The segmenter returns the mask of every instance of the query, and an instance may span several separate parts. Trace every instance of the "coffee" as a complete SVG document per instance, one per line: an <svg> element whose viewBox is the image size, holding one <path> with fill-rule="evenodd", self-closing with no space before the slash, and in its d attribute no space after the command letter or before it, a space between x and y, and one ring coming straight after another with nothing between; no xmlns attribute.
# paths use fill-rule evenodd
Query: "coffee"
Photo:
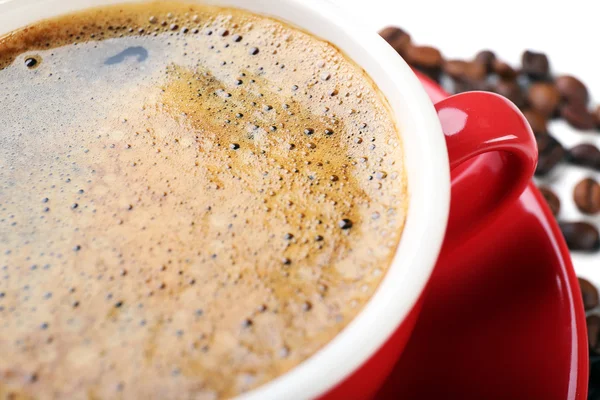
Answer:
<svg viewBox="0 0 600 400"><path fill-rule="evenodd" d="M366 74L331 44L273 19L238 10L169 2L104 7L44 21L0 39L0 224L0 397L8 395L41 398L217 398L237 395L283 374L324 346L353 319L376 290L394 256L405 221L408 197L401 142L387 104Z"/></svg>

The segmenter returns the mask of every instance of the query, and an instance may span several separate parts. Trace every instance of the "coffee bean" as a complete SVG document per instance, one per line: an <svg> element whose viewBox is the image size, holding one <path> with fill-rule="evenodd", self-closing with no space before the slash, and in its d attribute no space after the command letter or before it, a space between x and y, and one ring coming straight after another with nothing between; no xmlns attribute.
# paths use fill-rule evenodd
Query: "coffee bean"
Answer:
<svg viewBox="0 0 600 400"><path fill-rule="evenodd" d="M595 226L585 222L560 222L559 225L566 242L569 249L589 252L596 251L600 248L600 240L599 233Z"/></svg>
<svg viewBox="0 0 600 400"><path fill-rule="evenodd" d="M543 80L549 78L550 72L550 68L548 59L546 55L542 53L533 52L533 51L528 50L523 53L522 58L522 72L524 73L532 79L537 80Z"/></svg>
<svg viewBox="0 0 600 400"><path fill-rule="evenodd" d="M515 104L519 108L524 107L526 102L525 97L521 89L516 80L500 79L494 87L493 90L494 92L507 98Z"/></svg>
<svg viewBox="0 0 600 400"><path fill-rule="evenodd" d="M590 351L590 363L589 384L589 388L587 400L600 400L600 357L598 357L594 351Z"/></svg>
<svg viewBox="0 0 600 400"><path fill-rule="evenodd" d="M460 60L452 60L444 63L444 72L454 79L459 81L468 82L480 82L485 80L487 73L486 67L483 64L474 62L468 62Z"/></svg>
<svg viewBox="0 0 600 400"><path fill-rule="evenodd" d="M485 80L487 73L486 67L483 64L474 62L466 62L462 71L458 71L459 73L455 78L464 80L473 81L481 81Z"/></svg>
<svg viewBox="0 0 600 400"><path fill-rule="evenodd" d="M492 86L485 80L478 81L462 80L453 80L453 93L460 93L468 91L475 91L473 90L482 91L494 91Z"/></svg>
<svg viewBox="0 0 600 400"><path fill-rule="evenodd" d="M597 386L600 385L600 363L596 362L591 364L589 381L590 385L588 389L588 395L587 400L600 400L600 387Z"/></svg>
<svg viewBox="0 0 600 400"><path fill-rule="evenodd" d="M561 97L558 90L554 84L547 82L540 82L536 83L533 83L529 88L527 97L530 105L538 112L547 117L551 117L555 112L559 104Z"/></svg>
<svg viewBox="0 0 600 400"><path fill-rule="evenodd" d="M517 72L508 64L504 62L497 59L495 60L494 60L492 65L493 67L493 72L494 72L500 77L506 79L515 79L517 76Z"/></svg>
<svg viewBox="0 0 600 400"><path fill-rule="evenodd" d="M493 64L496 59L495 55L492 51L486 50L483 51L480 51L475 57L474 61L485 66L486 70L487 73L491 73L493 70Z"/></svg>
<svg viewBox="0 0 600 400"><path fill-rule="evenodd" d="M577 165L588 167L593 169L600 170L600 150L595 146L591 144L581 144L572 148L568 151L566 159L571 163Z"/></svg>
<svg viewBox="0 0 600 400"><path fill-rule="evenodd" d="M410 35L400 28L396 27L388 27L379 32L380 36L388 42L400 55L404 56L407 49L411 44L411 39Z"/></svg>
<svg viewBox="0 0 600 400"><path fill-rule="evenodd" d="M578 278L578 279L585 311L596 308L599 304L600 300L599 299L599 294L597 288L589 281L582 278Z"/></svg>
<svg viewBox="0 0 600 400"><path fill-rule="evenodd" d="M595 122L597 128L600 128L600 106L598 106L593 113Z"/></svg>
<svg viewBox="0 0 600 400"><path fill-rule="evenodd" d="M554 216L558 216L560 209L560 200L558 197L550 188L542 186L538 188L543 196L551 211Z"/></svg>
<svg viewBox="0 0 600 400"><path fill-rule="evenodd" d="M560 112L561 117L563 118L573 127L580 130L593 130L596 126L595 116L591 113L589 111L586 106L580 103L574 102L565 104L561 107Z"/></svg>
<svg viewBox="0 0 600 400"><path fill-rule="evenodd" d="M573 197L576 205L580 211L586 214L597 214L600 210L600 184L592 178L586 178L579 182L575 187L573 193Z"/></svg>
<svg viewBox="0 0 600 400"><path fill-rule="evenodd" d="M587 105L589 100L589 95L588 90L584 84L578 79L572 76L568 75L558 77L555 81L555 84L563 99L569 103L576 103L584 105Z"/></svg>
<svg viewBox="0 0 600 400"><path fill-rule="evenodd" d="M547 127L547 121L545 117L540 113L534 110L530 109L523 111L523 114L527 120L535 134L545 134L548 132Z"/></svg>
<svg viewBox="0 0 600 400"><path fill-rule="evenodd" d="M591 315L586 318L586 323L588 339L589 347L590 352L594 355L600 355L600 317L596 315Z"/></svg>
<svg viewBox="0 0 600 400"><path fill-rule="evenodd" d="M411 46L408 52L408 57L411 62L415 65L426 67L441 67L443 63L443 58L439 50L435 48L428 46Z"/></svg>
<svg viewBox="0 0 600 400"><path fill-rule="evenodd" d="M445 73L454 79L460 79L464 76L466 68L468 63L462 60L450 60L445 62L443 68Z"/></svg>
<svg viewBox="0 0 600 400"><path fill-rule="evenodd" d="M565 151L563 147L554 137L549 134L544 134L542 135L536 135L536 139L539 155L537 169L536 167L535 175L540 176L546 175L548 173L559 163L565 158Z"/></svg>
<svg viewBox="0 0 600 400"><path fill-rule="evenodd" d="M406 51L405 57L407 62L434 80L439 82L442 66L444 60L439 50L433 47L427 46L409 46Z"/></svg>

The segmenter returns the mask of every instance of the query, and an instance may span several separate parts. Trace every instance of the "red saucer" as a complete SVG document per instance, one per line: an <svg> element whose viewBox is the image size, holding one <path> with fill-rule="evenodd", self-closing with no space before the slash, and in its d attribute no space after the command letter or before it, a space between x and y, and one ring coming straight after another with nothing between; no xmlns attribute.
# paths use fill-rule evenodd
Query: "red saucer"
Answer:
<svg viewBox="0 0 600 400"><path fill-rule="evenodd" d="M451 250L444 249L425 293L424 305L410 340L392 374L377 396L378 400L390 399L531 400L583 400L587 397L588 357L585 318L577 281L567 248L554 219L538 190L532 184L515 204L510 206L476 236ZM484 164L493 167L496 154L486 154L453 174L453 180L466 179ZM426 78L419 76L432 100L438 101L448 96L440 87Z"/></svg>

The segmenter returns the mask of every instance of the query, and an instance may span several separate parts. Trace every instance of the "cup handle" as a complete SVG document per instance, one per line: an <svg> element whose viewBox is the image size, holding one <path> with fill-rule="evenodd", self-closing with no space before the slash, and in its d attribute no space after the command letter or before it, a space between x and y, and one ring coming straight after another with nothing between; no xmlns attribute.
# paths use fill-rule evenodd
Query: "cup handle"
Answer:
<svg viewBox="0 0 600 400"><path fill-rule="evenodd" d="M537 161L537 146L532 130L524 117L515 105L505 98L496 94L485 92L468 92L448 97L435 105L447 143L451 171L456 173L458 167L466 161L484 153L496 152L500 163L485 165L474 173L469 173L467 179L461 179L463 174L452 180L452 195L450 217L446 238L446 245L464 239L466 235L475 233L486 221L497 216L504 206L516 200L524 190L533 176Z"/></svg>

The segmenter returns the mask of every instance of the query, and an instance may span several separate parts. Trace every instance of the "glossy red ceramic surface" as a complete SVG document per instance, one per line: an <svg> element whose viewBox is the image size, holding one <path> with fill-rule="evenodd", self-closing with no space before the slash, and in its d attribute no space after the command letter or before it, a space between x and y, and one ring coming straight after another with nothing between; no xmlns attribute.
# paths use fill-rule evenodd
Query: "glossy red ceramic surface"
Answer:
<svg viewBox="0 0 600 400"><path fill-rule="evenodd" d="M576 278L565 243L551 213L534 185L530 184L519 199L490 220L475 237L454 246L446 245L423 297L422 308L411 336L399 360L386 383L376 396L378 400L397 399L584 400L587 395L588 360L584 313ZM489 171L497 171L504 161L499 154L486 154L454 171L451 213L465 201L472 201L455 193L457 181L477 179ZM433 101L438 101L446 96L436 84L421 78Z"/></svg>
<svg viewBox="0 0 600 400"><path fill-rule="evenodd" d="M454 172L452 183L452 198L460 201L453 201L446 236L447 245L453 247L455 242L460 242L486 223L507 205L513 203L525 189L534 173L537 157L537 149L535 139L526 120L518 109L507 99L495 94L484 92L470 92L456 95L438 101L435 105L446 140L449 156L451 173L455 171L474 157L490 152L499 152L500 164L495 168L485 168L466 179Z"/></svg>

